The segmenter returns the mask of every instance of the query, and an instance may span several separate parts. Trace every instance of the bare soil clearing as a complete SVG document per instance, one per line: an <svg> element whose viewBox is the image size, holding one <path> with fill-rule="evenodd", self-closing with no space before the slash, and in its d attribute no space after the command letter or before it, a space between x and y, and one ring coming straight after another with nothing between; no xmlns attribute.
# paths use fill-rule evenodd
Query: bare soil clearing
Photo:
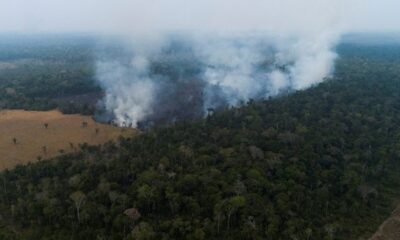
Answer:
<svg viewBox="0 0 400 240"><path fill-rule="evenodd" d="M398 205L398 207L393 211L391 216L380 226L378 230L369 240L399 240L400 238L400 205Z"/></svg>
<svg viewBox="0 0 400 240"><path fill-rule="evenodd" d="M78 144L87 143L93 145L102 144L110 140L116 140L120 136L131 136L139 132L134 129L120 128L95 122L91 117L78 115L65 115L58 111L50 111L44 112L17 110L5 110L0 112L0 170L13 167L18 164L22 164L35 161L39 159L47 159L58 155L64 153L76 151Z"/></svg>

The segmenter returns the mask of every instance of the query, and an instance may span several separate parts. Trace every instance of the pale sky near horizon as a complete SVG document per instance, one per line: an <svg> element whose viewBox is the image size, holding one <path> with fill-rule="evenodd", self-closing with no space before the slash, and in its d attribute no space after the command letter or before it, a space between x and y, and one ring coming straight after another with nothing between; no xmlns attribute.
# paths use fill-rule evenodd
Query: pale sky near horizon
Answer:
<svg viewBox="0 0 400 240"><path fill-rule="evenodd" d="M166 30L262 30L274 31L319 30L332 27L339 27L344 31L400 31L400 0L0 0L0 32L112 32Z"/></svg>

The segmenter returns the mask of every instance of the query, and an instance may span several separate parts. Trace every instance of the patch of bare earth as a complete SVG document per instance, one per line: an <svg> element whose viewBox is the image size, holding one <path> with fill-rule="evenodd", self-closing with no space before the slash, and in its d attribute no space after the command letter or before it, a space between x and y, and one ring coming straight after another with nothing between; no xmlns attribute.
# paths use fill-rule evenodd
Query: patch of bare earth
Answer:
<svg viewBox="0 0 400 240"><path fill-rule="evenodd" d="M380 226L378 230L369 240L400 240L400 205L398 205L398 206L393 212L391 216Z"/></svg>
<svg viewBox="0 0 400 240"><path fill-rule="evenodd" d="M51 158L63 153L73 152L78 149L79 144L86 143L93 145L102 144L110 140L116 140L121 136L131 136L138 133L136 129L120 128L95 122L91 117L78 115L65 115L57 111L38 112L34 111L12 110L0 111L0 170L14 167L15 165Z"/></svg>

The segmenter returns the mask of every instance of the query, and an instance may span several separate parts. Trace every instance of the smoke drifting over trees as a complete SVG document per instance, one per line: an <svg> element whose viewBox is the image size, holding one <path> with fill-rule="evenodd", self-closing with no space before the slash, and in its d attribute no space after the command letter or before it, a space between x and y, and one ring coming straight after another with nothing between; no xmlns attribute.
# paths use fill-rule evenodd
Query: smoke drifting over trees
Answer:
<svg viewBox="0 0 400 240"><path fill-rule="evenodd" d="M115 118L117 123L135 126L140 122L168 122L176 120L203 116L207 108L235 105L251 98L263 98L277 95L282 92L303 89L321 81L332 73L336 56L332 50L343 31L383 30L398 29L398 1L394 0L381 1L369 0L367 5L363 0L204 0L195 1L177 0L154 0L150 1L136 0L123 0L111 2L107 0L68 1L60 0L5 0L0 3L0 31L35 32L91 32L107 35L121 35L127 41L121 46L119 54L100 51L97 66L97 77L106 93L103 103L108 115Z"/></svg>
<svg viewBox="0 0 400 240"><path fill-rule="evenodd" d="M42 31L60 29L64 31L82 29L101 33L121 35L124 40L117 49L101 46L105 51L98 50L97 78L106 93L103 104L107 114L119 124L136 126L140 123L172 122L181 119L201 117L211 108L234 106L244 101L275 96L283 92L306 88L321 81L332 73L336 54L332 51L340 35L343 22L343 15L347 15L342 0L284 0L280 1L268 0L211 0L193 1L177 0L161 1L124 0L113 2L98 0L78 1L44 0L34 0L34 3L25 3L17 0L13 3L1 4L10 9L18 8L18 4L25 4L25 9L34 9L28 11L29 20L21 16L15 24L14 29L38 29ZM60 17L67 13L68 17Z"/></svg>
<svg viewBox="0 0 400 240"><path fill-rule="evenodd" d="M133 40L131 44L124 43L120 45L120 54L114 52L99 59L97 66L97 77L106 91L104 107L118 124L136 127L140 123L162 123L185 119L190 119L200 117L207 113L207 109L231 106L253 99L259 99L277 95L283 92L303 89L320 82L332 73L336 54L332 51L338 38L337 32L324 31L305 35L270 35L258 33L202 34L183 33L175 34L166 34L150 44L145 40L138 41L140 37Z"/></svg>
<svg viewBox="0 0 400 240"><path fill-rule="evenodd" d="M157 15L153 14L164 4L144 4L148 17L154 17L143 24L147 27L137 25L138 16L125 15L125 21L119 21L118 30L124 40L116 47L99 51L99 59L97 63L97 78L106 92L103 104L108 120L113 119L117 124L136 127L141 124L164 123L204 116L209 109L234 106L252 99L260 99L278 95L283 92L303 89L320 82L332 73L336 56L333 50L340 36L340 1L317 1L313 0L301 1L284 1L278 5L271 1L260 2L224 1L196 3L191 7L178 0L174 0ZM183 15L179 6L189 11L193 17ZM274 9L282 14L273 13ZM207 9L213 13L207 15Z"/></svg>

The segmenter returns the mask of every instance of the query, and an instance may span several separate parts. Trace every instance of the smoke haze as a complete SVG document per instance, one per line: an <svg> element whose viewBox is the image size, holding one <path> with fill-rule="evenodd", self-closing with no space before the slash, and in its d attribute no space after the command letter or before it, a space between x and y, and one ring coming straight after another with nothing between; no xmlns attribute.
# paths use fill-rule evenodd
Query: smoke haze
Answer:
<svg viewBox="0 0 400 240"><path fill-rule="evenodd" d="M91 32L120 36L118 41L107 41L99 45L96 76L105 91L105 97L102 103L106 116L121 125L137 126L143 124L162 123L201 117L211 108L233 106L251 99L261 99L292 91L305 89L322 81L333 73L336 56L334 49L343 32L351 30L397 30L399 17L395 9L399 9L400 3L394 0L381 1L343 0L208 0L197 1L177 0L124 0L112 1L101 0L71 1L57 0L1 0L0 5L0 31L23 32ZM386 16L369 20L375 16L381 16L384 10Z"/></svg>
<svg viewBox="0 0 400 240"><path fill-rule="evenodd" d="M69 0L0 0L0 32L8 31L31 32L87 32L124 33L138 31L185 30L213 30L218 31L225 30L243 30L294 31L326 28L326 20L341 24L347 31L399 31L400 16L398 12L400 5L399 0L278 0L196 0L190 1L182 0Z"/></svg>
<svg viewBox="0 0 400 240"><path fill-rule="evenodd" d="M217 33L213 34L188 32L163 35L150 43L145 39L139 37L121 44L123 54L117 54L101 58L97 65L97 78L101 83L106 92L104 104L107 113L120 125L136 126L141 123L163 123L196 118L204 116L208 110L223 107L235 106L250 99L261 99L277 95L281 93L304 89L322 81L332 73L336 54L332 51L339 37L339 33L330 29L326 31L287 35L289 34L272 35L264 33Z"/></svg>

